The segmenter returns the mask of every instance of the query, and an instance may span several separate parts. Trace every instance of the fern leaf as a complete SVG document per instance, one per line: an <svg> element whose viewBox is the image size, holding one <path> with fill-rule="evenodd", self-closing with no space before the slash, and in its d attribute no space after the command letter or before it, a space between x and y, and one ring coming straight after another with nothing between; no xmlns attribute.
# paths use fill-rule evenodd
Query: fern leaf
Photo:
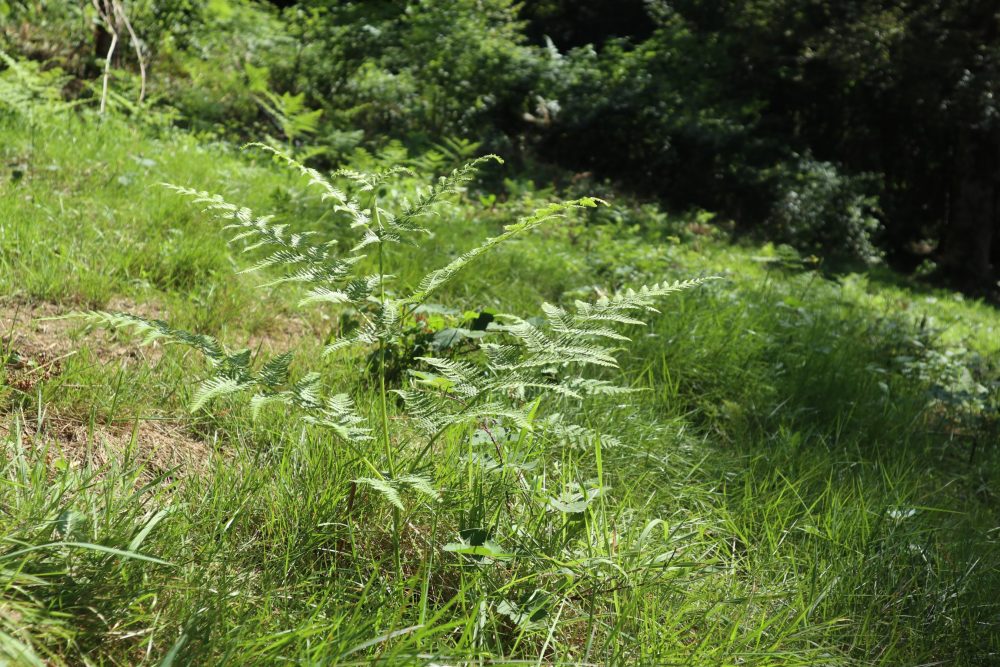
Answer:
<svg viewBox="0 0 1000 667"><path fill-rule="evenodd" d="M382 479L365 477L354 480L357 484L368 486L376 491L388 502L400 510L405 509L398 491L389 481Z"/></svg>
<svg viewBox="0 0 1000 667"><path fill-rule="evenodd" d="M405 475L398 477L396 481L407 485L420 494L432 500L437 501L441 501L441 495L433 486L431 480L425 477L416 475Z"/></svg>
<svg viewBox="0 0 1000 667"><path fill-rule="evenodd" d="M293 354L290 351L276 356L271 359L262 366L259 372L258 381L266 387L271 388L285 384L288 380L289 368L293 358Z"/></svg>
<svg viewBox="0 0 1000 667"><path fill-rule="evenodd" d="M593 449L599 440L603 447L620 447L623 443L617 438L568 421L559 413L536 421L535 426L537 431L544 433L555 439L560 446L568 445L580 449L586 450Z"/></svg>
<svg viewBox="0 0 1000 667"><path fill-rule="evenodd" d="M409 303L421 303L432 293L448 282L464 267L480 256L490 251L497 246L520 234L525 233L553 219L562 217L566 211L582 208L591 208L606 202L595 198L587 197L571 201L549 205L505 228L502 234L496 237L489 238L481 245L460 256L444 267L434 271L423 278L416 289L405 301Z"/></svg>
<svg viewBox="0 0 1000 667"><path fill-rule="evenodd" d="M317 408L313 408L311 413L304 418L307 422L326 427L332 430L345 440L357 442L371 440L370 429L365 426L366 420L357 413L353 401L345 394L338 394L329 397Z"/></svg>
<svg viewBox="0 0 1000 667"><path fill-rule="evenodd" d="M204 210L229 223L223 228L232 232L231 242L245 242L244 253L264 248L271 249L270 253L240 273L256 272L275 266L285 269L286 275L266 284L271 285L287 282L298 282L334 284L344 280L349 274L351 269L363 256L337 257L333 252L336 243L318 244L308 244L309 234L287 234L287 225L271 223L272 216L255 216L251 210L225 201L221 196L164 182L163 186L184 196L204 206Z"/></svg>
<svg viewBox="0 0 1000 667"><path fill-rule="evenodd" d="M192 398L189 409L193 413L201 409L213 399L237 393L252 387L254 383L250 380L245 378L235 378L223 376L214 376L204 381L199 385Z"/></svg>
<svg viewBox="0 0 1000 667"><path fill-rule="evenodd" d="M170 343L187 345L200 351L214 365L221 364L226 357L225 349L214 337L172 328L164 321L147 319L126 313L99 311L91 311L80 315L89 324L106 328L131 330L141 336L144 345L160 340Z"/></svg>
<svg viewBox="0 0 1000 667"><path fill-rule="evenodd" d="M492 161L503 165L503 160L498 156L489 154L470 161L452 171L448 176L443 176L429 189L425 192L420 194L412 204L407 204L399 217L392 221L396 228L408 231L418 231L427 232L423 228L416 226L415 221L429 214L437 204L447 196L459 192L464 185L472 180L482 165Z"/></svg>
<svg viewBox="0 0 1000 667"><path fill-rule="evenodd" d="M348 213L352 219L352 224L367 224L368 214L359 206L357 202L349 199L344 192L339 189L315 169L305 166L279 149L269 145L257 142L245 144L244 149L251 148L256 148L270 153L298 171L307 178L310 185L317 187L323 191L322 199L334 201L334 210Z"/></svg>

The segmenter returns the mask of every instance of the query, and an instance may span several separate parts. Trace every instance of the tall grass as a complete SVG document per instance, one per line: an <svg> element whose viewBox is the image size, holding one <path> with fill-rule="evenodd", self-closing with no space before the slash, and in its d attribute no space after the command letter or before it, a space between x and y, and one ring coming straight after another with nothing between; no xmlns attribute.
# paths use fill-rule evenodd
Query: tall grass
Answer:
<svg viewBox="0 0 1000 667"><path fill-rule="evenodd" d="M1000 320L991 308L871 277L835 280L757 260L769 250L732 246L685 232L677 220L679 243L609 225L565 224L517 241L438 295L441 306L537 313L541 300L559 302L648 280L723 272L728 280L672 300L648 328L629 331L636 343L604 378L644 390L628 397L592 398L568 416L614 436L621 446L555 447L543 439L509 440L505 466L472 465L495 448L488 438L444 437L426 465L443 498L409 502L401 513L371 490L350 483L367 473L324 432L273 410L255 420L239 401L193 417L188 415L190 358L173 346L134 359L124 341L59 330L73 352L56 373L24 390L5 359L0 393L3 470L0 486L0 653L13 664L349 664L512 663L836 665L992 664L998 647L997 466L995 404L940 400L945 381L912 370L932 350L967 349L957 360L991 391ZM47 126L20 181L3 176L0 286L10 313L114 305L118 299L152 304L179 326L208 331L230 345L281 351L288 322L307 332L336 331L336 321L294 315L295 294L255 290L252 279L233 280L230 254L218 232L149 184L170 180L236 189L244 201L309 226L320 206L299 183L265 162L252 163L221 147L200 148L184 135L150 137L117 125L76 121L62 130ZM493 235L519 211L483 205L472 196L459 202L425 248L394 254L394 272L402 283ZM380 387L357 368L334 359L294 364L293 372L318 366L378 424ZM3 353L33 357L36 326L21 316ZM17 123L0 126L5 163L27 155L26 129ZM198 460L152 455L164 434L179 431ZM487 545L475 531L492 517L503 517ZM537 486L522 494L519 474ZM315 228L337 231L325 218Z"/></svg>

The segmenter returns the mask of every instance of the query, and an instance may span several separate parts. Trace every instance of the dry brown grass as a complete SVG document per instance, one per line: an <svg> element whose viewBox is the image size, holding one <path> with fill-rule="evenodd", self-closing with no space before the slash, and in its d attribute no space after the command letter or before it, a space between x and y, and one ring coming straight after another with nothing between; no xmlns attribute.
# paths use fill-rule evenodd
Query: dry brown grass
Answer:
<svg viewBox="0 0 1000 667"><path fill-rule="evenodd" d="M194 439L185 430L183 424L161 420L151 420L112 425L100 424L88 424L76 419L53 415L44 415L40 423L20 416L9 415L0 422L0 442L14 443L16 437L22 446L44 451L46 460L51 466L62 465L79 468L87 467L97 470L108 468L113 463L127 459L132 465L143 466L142 478L150 478L172 470L179 478L203 472L216 453L212 444Z"/></svg>
<svg viewBox="0 0 1000 667"><path fill-rule="evenodd" d="M202 470L213 455L213 447L186 434L183 423L160 420L141 420L137 422L113 424L91 424L82 418L48 412L39 417L0 412L0 444L19 436L21 445L43 450L47 461L77 467L106 468L109 464L127 457L135 464L143 466L143 477L151 477L174 469L180 477ZM120 340L102 329L80 336L84 328L79 320L65 317L74 307L48 303L30 303L0 300L0 349L6 353L0 372L0 382L22 392L33 392L38 385L58 377L62 371L65 360L85 348L101 363L153 363L163 352L159 346L141 347L127 340ZM152 318L165 318L164 310L155 304L140 305L119 297L108 303L107 310L133 312Z"/></svg>

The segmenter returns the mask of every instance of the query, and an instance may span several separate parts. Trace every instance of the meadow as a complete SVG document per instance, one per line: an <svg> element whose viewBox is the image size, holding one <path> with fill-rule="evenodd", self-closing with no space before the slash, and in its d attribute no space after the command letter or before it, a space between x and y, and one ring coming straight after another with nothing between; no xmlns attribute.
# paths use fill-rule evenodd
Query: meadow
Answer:
<svg viewBox="0 0 1000 667"><path fill-rule="evenodd" d="M324 344L349 334L358 316L333 303L299 307L305 286L268 283L265 273L236 273L252 264L209 215L160 182L214 192L325 240L351 237L344 220L303 176L262 152L115 119L69 115L52 124L7 119L0 128L4 176L0 193L0 283L3 335L0 395L3 450L0 652L10 664L397 664L986 665L996 657L1000 555L997 528L996 370L1000 321L994 307L881 270L835 276L786 249L732 240L707 217L673 217L625 198L548 221L470 263L410 320L378 364L364 348L321 355ZM504 335L476 322L511 312L538 319L544 302L565 305L653 282L720 278L667 296L614 343L621 365L580 371L582 377L636 390L581 398L547 393L533 403L588 429L584 436L518 427L501 413L458 425L417 453L408 434L416 428L397 395L380 391L430 377L427 358L474 359L479 340ZM303 421L301 405L254 408L241 396L221 396L193 413L186 408L211 368L189 349L94 326L93 311L127 312L216 338L230 350L248 349L250 364L293 350L290 375L320 372L322 390L351 396L360 418L393 435L382 444L347 441L339 431ZM431 219L422 246L389 245L385 289L394 295L557 196L491 163ZM354 156L360 171L408 163L418 172L377 188L381 201L398 202L434 180L425 163L399 148ZM371 473L411 465L421 482L376 485ZM503 177L503 197L489 196Z"/></svg>

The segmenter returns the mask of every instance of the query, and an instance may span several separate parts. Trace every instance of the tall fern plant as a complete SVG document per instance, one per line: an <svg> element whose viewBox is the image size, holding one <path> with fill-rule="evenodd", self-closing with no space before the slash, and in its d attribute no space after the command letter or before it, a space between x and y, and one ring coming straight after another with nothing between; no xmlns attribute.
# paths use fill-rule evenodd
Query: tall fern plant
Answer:
<svg viewBox="0 0 1000 667"><path fill-rule="evenodd" d="M349 395L327 393L319 372L291 378L292 351L255 363L249 349L231 351L213 337L176 329L167 323L123 313L93 312L84 315L94 325L138 331L149 342L157 340L193 347L207 359L212 373L194 391L191 410L200 410L217 398L246 393L254 414L275 403L296 410L304 420L329 430L370 472L354 481L377 490L399 512L409 494L437 497L439 491L426 473L425 459L445 436L489 438L495 445L497 464L504 465L503 441L495 433L544 434L558 442L579 445L612 440L549 409L560 401L546 401L547 396L579 402L589 395L622 393L629 390L585 373L588 367L617 368L615 350L629 340L620 329L643 323L638 316L655 311L655 304L666 295L700 284L701 280L654 284L590 302L578 301L567 307L543 303L544 323L540 325L512 314L499 314L469 360L422 357L403 388L393 389L387 384L385 354L403 335L404 322L471 263L506 241L562 217L571 210L598 206L604 202L590 197L548 205L504 228L502 232L394 295L386 289L392 245L417 243L442 202L458 194L484 163L501 160L493 155L473 160L390 211L379 200L380 188L408 171L400 166L368 174L343 169L333 176L353 182L358 195L351 197L329 179L278 150L262 144L251 144L298 170L335 214L346 217L356 234L355 243L346 253L337 240L321 241L311 232L297 232L214 194L173 185L167 186L222 221L234 241L259 257L245 272L274 271L279 275L270 283L301 283L307 288L301 304L338 308L353 307L365 320L356 330L326 346L326 353L356 347L377 355L377 423L368 422ZM401 402L406 419L390 420L390 405ZM375 272L361 270L368 255Z"/></svg>

